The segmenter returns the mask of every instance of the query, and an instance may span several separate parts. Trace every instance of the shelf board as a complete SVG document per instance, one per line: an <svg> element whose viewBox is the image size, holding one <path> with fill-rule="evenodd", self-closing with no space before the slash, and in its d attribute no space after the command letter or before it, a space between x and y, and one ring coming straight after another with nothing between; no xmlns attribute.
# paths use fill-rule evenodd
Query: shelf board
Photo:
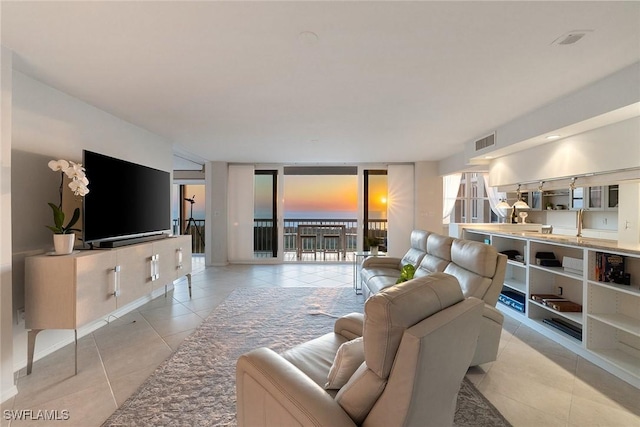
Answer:
<svg viewBox="0 0 640 427"><path fill-rule="evenodd" d="M526 284L524 281L516 279L512 277L510 278L505 278L504 281L504 285L521 293L526 294Z"/></svg>
<svg viewBox="0 0 640 427"><path fill-rule="evenodd" d="M551 313L558 316L563 317L576 323L583 326L583 312L561 312L550 308L533 300L529 299L529 303L536 306L540 307Z"/></svg>
<svg viewBox="0 0 640 427"><path fill-rule="evenodd" d="M531 264L530 263L530 267L539 270L548 272L573 279L583 281L583 276L573 273L567 271L562 267L548 267Z"/></svg>
<svg viewBox="0 0 640 427"><path fill-rule="evenodd" d="M557 335L572 342L573 343L581 347L582 347L583 343L583 342L560 330L551 326L546 324L539 319L531 319L533 320L537 323L539 324L547 330L548 330ZM584 330L583 332L583 340L584 338Z"/></svg>
<svg viewBox="0 0 640 427"><path fill-rule="evenodd" d="M588 283L592 285L598 286L609 289L614 291L619 292L625 293L633 296L640 297L640 291L637 287L617 284L615 283L611 283L588 280Z"/></svg>
<svg viewBox="0 0 640 427"><path fill-rule="evenodd" d="M513 260L508 260L507 263L512 266L522 268L526 268L526 264L523 262L521 262Z"/></svg>
<svg viewBox="0 0 640 427"><path fill-rule="evenodd" d="M590 318L594 319L613 327L624 331L636 336L640 337L640 320L621 314L591 313L592 314L587 314Z"/></svg>
<svg viewBox="0 0 640 427"><path fill-rule="evenodd" d="M589 348L590 351L606 360L610 363L627 372L637 378L640 377L640 359L637 358L620 350L614 349L599 349Z"/></svg>

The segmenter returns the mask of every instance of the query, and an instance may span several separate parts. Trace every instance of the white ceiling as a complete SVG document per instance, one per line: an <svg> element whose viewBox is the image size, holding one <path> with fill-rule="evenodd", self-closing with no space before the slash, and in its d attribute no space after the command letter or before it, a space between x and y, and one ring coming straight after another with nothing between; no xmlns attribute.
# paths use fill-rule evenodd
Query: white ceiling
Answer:
<svg viewBox="0 0 640 427"><path fill-rule="evenodd" d="M172 141L181 157L235 162L292 163L393 162L442 159L463 150L465 143L483 137L501 125L640 60L640 2L394 2L244 2L240 1L24 2L1 1L2 44L16 52L13 68ZM552 45L553 40L572 30L594 30L572 46Z"/></svg>

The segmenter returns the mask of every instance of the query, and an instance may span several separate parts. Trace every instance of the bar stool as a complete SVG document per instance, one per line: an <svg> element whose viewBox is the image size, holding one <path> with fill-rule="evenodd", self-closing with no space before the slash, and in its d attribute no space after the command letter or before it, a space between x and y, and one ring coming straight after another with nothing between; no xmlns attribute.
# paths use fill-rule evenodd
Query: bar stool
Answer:
<svg viewBox="0 0 640 427"><path fill-rule="evenodd" d="M341 245L341 234L325 234L323 237L323 260L326 260L326 253L333 253L337 254L338 261L340 259Z"/></svg>

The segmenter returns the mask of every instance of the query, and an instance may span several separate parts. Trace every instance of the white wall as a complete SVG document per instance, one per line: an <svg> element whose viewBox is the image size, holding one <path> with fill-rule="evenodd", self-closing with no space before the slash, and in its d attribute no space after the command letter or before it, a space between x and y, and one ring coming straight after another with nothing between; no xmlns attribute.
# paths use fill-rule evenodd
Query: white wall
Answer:
<svg viewBox="0 0 640 427"><path fill-rule="evenodd" d="M12 266L11 243L12 239L11 230L11 131L12 75L12 54L6 47L1 47L0 66L0 87L1 91L0 118L0 402L3 402L18 392L14 384L13 367L13 337L12 333L13 317Z"/></svg>
<svg viewBox="0 0 640 427"><path fill-rule="evenodd" d="M442 178L439 174L437 162L416 162L414 167L415 179L415 205L414 209L415 225L415 229L421 229L439 233L443 233L443 220L442 216L443 206L443 182Z"/></svg>
<svg viewBox="0 0 640 427"><path fill-rule="evenodd" d="M173 153L171 143L162 138L18 72L13 71L13 117L11 159L11 204L13 243L13 304L16 309L24 306L24 257L32 254L50 250L52 243L51 232L44 227L52 222L51 214L47 202L55 202L58 198L58 176L46 166L50 159L82 160L82 150L86 149L166 171L172 171ZM18 369L26 364L26 332L22 323L14 328L14 369ZM68 331L44 331L37 336L36 357L41 349L45 349L70 338L73 333ZM114 211L106 214L117 220L117 215L126 215L126 207L114 206Z"/></svg>
<svg viewBox="0 0 640 427"><path fill-rule="evenodd" d="M490 186L516 184L520 182L537 181L559 177L563 177L640 167L640 117L636 117L567 138L499 158L490 163Z"/></svg>

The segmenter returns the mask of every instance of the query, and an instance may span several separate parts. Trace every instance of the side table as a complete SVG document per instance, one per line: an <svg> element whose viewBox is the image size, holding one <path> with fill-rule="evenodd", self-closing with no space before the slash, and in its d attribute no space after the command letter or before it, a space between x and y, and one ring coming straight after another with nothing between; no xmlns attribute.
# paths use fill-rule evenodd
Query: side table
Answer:
<svg viewBox="0 0 640 427"><path fill-rule="evenodd" d="M369 251L354 251L353 272L353 288L357 296L358 295L362 295L362 287L360 279L360 271L362 262L365 258L370 257L382 257L386 256L386 252L381 252L373 253ZM359 258L361 260L359 263Z"/></svg>

